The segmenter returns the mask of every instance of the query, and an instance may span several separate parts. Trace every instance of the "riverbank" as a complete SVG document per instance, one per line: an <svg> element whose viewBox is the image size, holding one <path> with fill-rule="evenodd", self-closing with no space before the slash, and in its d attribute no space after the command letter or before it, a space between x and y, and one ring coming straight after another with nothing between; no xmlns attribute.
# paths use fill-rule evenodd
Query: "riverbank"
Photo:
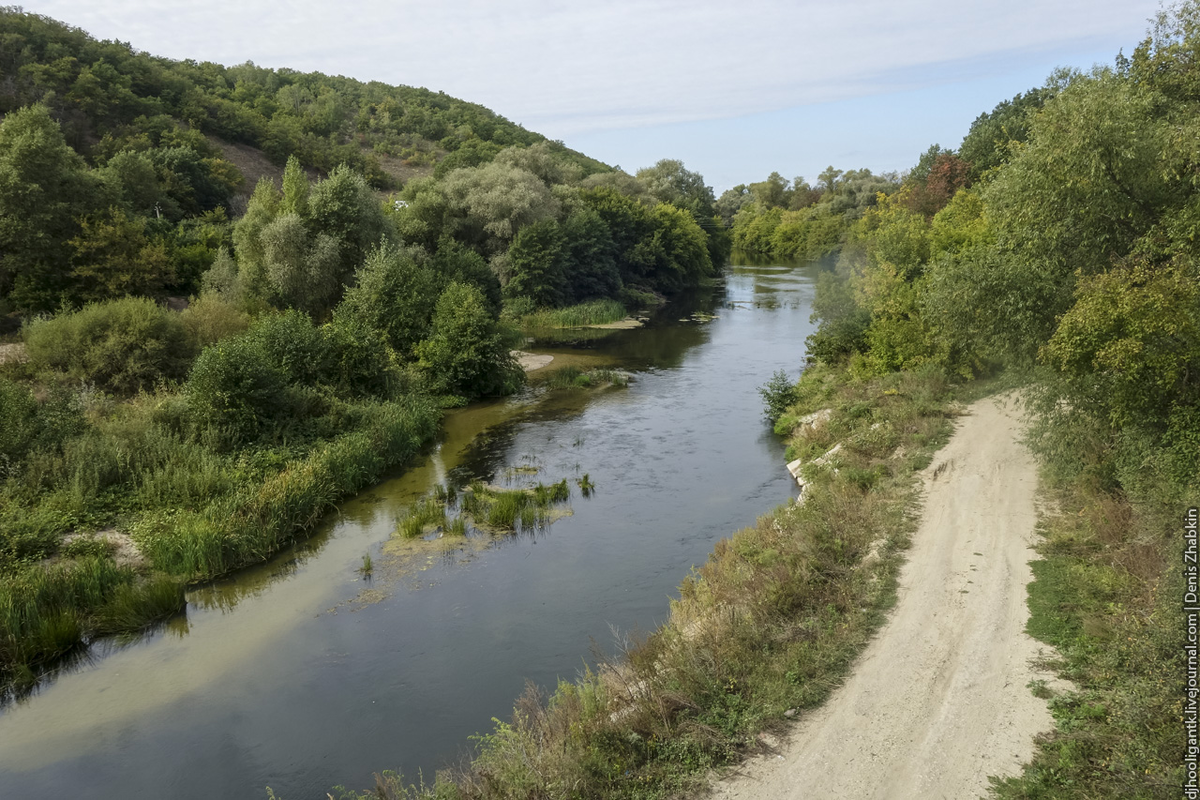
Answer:
<svg viewBox="0 0 1200 800"><path fill-rule="evenodd" d="M980 797L987 792L990 776L1014 776L1033 755L1035 737L1054 728L1047 702L1026 688L1035 680L1045 688L1054 682L1051 672L1035 669L1031 662L1051 656L1025 630L1030 613L1026 603L1036 523L1037 469L1023 444L1022 408L1012 393L976 401L964 412L950 442L921 474L924 498L920 525L901 573L897 608L856 664L852 675L825 704L787 732L785 742L741 767L730 778L715 785L712 797L724 800L781 800L795 796L795 786L816 797Z"/></svg>
<svg viewBox="0 0 1200 800"><path fill-rule="evenodd" d="M176 423L182 398L164 392L119 403L103 398L86 415L68 406L58 410L81 418L54 454L44 455L16 479L6 482L0 507L0 696L33 688L42 670L101 635L134 633L183 609L186 586L265 560L297 536L311 529L330 508L412 456L437 433L441 410L425 399L332 403L328 413L338 419L328 432L311 431L303 440L229 451L181 433ZM83 534L116 527L138 546L140 566L117 562L115 542L108 536Z"/></svg>
<svg viewBox="0 0 1200 800"><path fill-rule="evenodd" d="M470 768L439 775L436 787L408 787L409 796L476 798L541 796L662 797L703 790L710 772L758 750L795 715L824 701L882 621L895 596L896 575L913 529L920 490L917 474L948 439L956 411L954 389L936 372L892 374L866 380L819 366L806 371L783 431L789 438L788 459L812 460L841 444L837 456L809 471L804 502L787 504L761 517L755 525L717 543L707 562L682 583L668 622L646 637L629 639L619 657L595 667L575 683L561 683L548 699L532 686L517 703L512 718L481 739L478 753ZM404 796L406 781L386 773L379 778L387 796ZM830 408L827 425L798 426L804 414Z"/></svg>

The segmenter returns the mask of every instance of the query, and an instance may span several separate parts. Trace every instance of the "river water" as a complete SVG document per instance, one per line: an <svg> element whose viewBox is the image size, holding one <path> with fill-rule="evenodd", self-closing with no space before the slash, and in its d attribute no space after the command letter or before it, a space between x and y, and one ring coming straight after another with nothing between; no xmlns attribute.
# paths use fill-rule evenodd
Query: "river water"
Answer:
<svg viewBox="0 0 1200 800"><path fill-rule="evenodd" d="M540 391L451 413L438 445L418 464L342 505L312 536L267 563L190 593L185 615L130 641L103 641L45 683L35 694L0 711L0 798L263 798L268 785L286 799L321 798L335 784L365 789L375 771L394 768L411 777L457 762L471 751L471 735L491 731L493 716L506 720L527 679L549 689L614 649L619 633L652 629L667 617L669 599L692 566L702 564L714 543L788 498L794 487L783 465L783 448L764 419L757 389L782 367L794 377L800 367L816 274L812 266L728 266L723 285L701 297L665 308L642 329L619 331L584 344L532 348L566 364L615 366L634 374L628 388ZM442 542L399 549L388 541L399 513L438 483L572 480L571 514L538 531L496 539L479 536L452 550ZM588 499L574 485L585 472L597 488ZM367 553L374 564L369 581L358 572Z"/></svg>

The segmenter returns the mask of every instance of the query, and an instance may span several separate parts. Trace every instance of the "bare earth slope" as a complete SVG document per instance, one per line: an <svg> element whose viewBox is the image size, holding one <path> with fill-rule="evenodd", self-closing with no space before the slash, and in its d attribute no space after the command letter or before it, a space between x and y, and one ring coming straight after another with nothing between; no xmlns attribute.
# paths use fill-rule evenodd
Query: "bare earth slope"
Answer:
<svg viewBox="0 0 1200 800"><path fill-rule="evenodd" d="M901 574L898 603L891 618L865 652L848 681L823 706L804 717L778 751L752 760L712 790L715 798L769 800L790 798L972 798L986 793L988 775L1015 774L1033 752L1033 735L1053 727L1045 702L1034 697L1026 685L1035 678L1048 678L1029 667L1040 646L1024 633L1035 515L1036 471L1030 456L1018 441L1022 429L1013 402L991 398L973 404L950 441L924 473L926 497L920 526Z"/></svg>

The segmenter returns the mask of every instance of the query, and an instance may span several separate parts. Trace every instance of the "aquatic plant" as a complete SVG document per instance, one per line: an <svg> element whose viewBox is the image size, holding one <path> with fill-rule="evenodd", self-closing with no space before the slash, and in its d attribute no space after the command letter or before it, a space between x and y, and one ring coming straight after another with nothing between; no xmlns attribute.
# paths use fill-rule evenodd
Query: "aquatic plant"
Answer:
<svg viewBox="0 0 1200 800"><path fill-rule="evenodd" d="M589 388L610 385L623 387L628 385L629 377L626 373L615 370L605 369L584 370L574 365L569 365L553 371L546 376L543 383L547 388L555 389L576 388Z"/></svg>
<svg viewBox="0 0 1200 800"><path fill-rule="evenodd" d="M562 308L542 309L526 315L521 320L522 327L529 331L549 329L577 327L613 323L625 318L627 314L625 306L617 300L609 299L601 299Z"/></svg>

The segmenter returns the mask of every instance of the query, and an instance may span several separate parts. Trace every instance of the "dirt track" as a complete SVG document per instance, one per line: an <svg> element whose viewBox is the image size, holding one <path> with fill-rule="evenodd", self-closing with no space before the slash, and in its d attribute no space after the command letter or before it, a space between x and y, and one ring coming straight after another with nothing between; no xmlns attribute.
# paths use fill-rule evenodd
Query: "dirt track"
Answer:
<svg viewBox="0 0 1200 800"><path fill-rule="evenodd" d="M1027 618L1026 585L1033 579L1028 564L1035 522L1036 469L1020 443L1019 412L1009 403L988 398L972 405L952 438L923 475L926 492L921 523L900 578L899 601L891 617L855 667L850 679L820 708L806 715L776 751L754 759L713 789L713 796L725 800L779 800L795 798L971 798L985 794L989 775L1014 774L1032 754L1034 735L1053 726L1045 701L1035 698L1026 686L1033 678L1049 678L1029 666L1040 646L1023 632Z"/></svg>

